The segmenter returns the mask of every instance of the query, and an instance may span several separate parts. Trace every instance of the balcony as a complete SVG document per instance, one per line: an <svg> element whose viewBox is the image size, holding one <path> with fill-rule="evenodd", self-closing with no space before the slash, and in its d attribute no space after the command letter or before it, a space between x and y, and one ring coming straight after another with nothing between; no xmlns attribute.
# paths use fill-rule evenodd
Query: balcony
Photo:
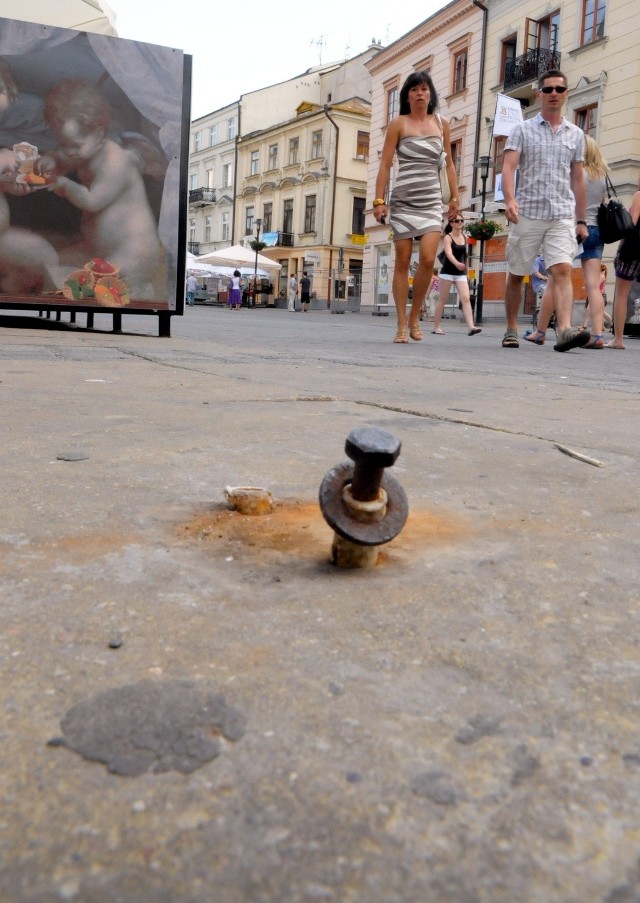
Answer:
<svg viewBox="0 0 640 903"><path fill-rule="evenodd" d="M215 189L209 188L197 188L189 191L189 203L198 206L205 206L208 204L214 203L216 199L216 194Z"/></svg>
<svg viewBox="0 0 640 903"><path fill-rule="evenodd" d="M511 91L521 85L535 81L545 72L553 68L560 68L561 53L547 49L535 48L520 56L507 62L505 66L504 85L504 91Z"/></svg>
<svg viewBox="0 0 640 903"><path fill-rule="evenodd" d="M200 242L192 241L187 242L187 251L192 254L196 256L200 256Z"/></svg>
<svg viewBox="0 0 640 903"><path fill-rule="evenodd" d="M278 231L278 236L277 245L285 247L294 247L294 234L292 233Z"/></svg>

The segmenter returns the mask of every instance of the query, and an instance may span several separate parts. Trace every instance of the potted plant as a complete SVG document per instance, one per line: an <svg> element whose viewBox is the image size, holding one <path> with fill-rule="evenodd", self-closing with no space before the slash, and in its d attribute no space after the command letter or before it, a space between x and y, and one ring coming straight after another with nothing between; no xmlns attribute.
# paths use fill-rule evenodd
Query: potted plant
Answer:
<svg viewBox="0 0 640 903"><path fill-rule="evenodd" d="M477 220L467 224L465 230L468 236L475 240L489 240L502 228L500 224L492 220Z"/></svg>

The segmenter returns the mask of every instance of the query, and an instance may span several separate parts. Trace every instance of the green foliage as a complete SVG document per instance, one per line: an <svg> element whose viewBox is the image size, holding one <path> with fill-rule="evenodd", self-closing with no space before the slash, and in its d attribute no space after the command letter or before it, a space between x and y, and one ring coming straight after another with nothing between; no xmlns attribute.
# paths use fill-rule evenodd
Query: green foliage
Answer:
<svg viewBox="0 0 640 903"><path fill-rule="evenodd" d="M487 240L491 239L495 233L501 231L502 226L494 220L479 220L468 223L465 227L465 231L470 237L478 240L483 238Z"/></svg>

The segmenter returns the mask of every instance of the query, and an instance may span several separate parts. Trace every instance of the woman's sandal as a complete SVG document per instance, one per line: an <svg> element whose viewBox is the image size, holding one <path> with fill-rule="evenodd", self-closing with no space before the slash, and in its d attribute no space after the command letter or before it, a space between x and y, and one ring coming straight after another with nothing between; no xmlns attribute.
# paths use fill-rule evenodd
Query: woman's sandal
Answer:
<svg viewBox="0 0 640 903"><path fill-rule="evenodd" d="M393 340L393 343L408 344L407 330L398 330Z"/></svg>
<svg viewBox="0 0 640 903"><path fill-rule="evenodd" d="M412 340L417 341L421 341L423 338L423 334L421 328L418 324L410 324L409 329L409 334Z"/></svg>
<svg viewBox="0 0 640 903"><path fill-rule="evenodd" d="M443 335L445 334L443 330L439 328L432 330L432 334L439 335Z"/></svg>
<svg viewBox="0 0 640 903"><path fill-rule="evenodd" d="M542 345L545 343L546 335L545 333L539 330L535 330L528 333L525 333L524 338L527 341L538 345Z"/></svg>
<svg viewBox="0 0 640 903"><path fill-rule="evenodd" d="M604 339L603 335L592 335L590 341L586 345L582 346L587 349L603 349L604 345Z"/></svg>

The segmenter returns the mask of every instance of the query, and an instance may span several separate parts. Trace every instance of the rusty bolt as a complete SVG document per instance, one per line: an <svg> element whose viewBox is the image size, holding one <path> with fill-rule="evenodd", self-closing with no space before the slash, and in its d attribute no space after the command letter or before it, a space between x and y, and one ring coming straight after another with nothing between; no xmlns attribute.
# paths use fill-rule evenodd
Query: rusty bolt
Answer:
<svg viewBox="0 0 640 903"><path fill-rule="evenodd" d="M344 462L331 469L325 476L320 486L319 499L323 517L340 537L360 545L371 546L387 543L397 535L405 524L408 514L408 500L399 482L384 469L394 464L400 452L401 442L388 432L373 427L355 428L346 439L345 450L354 463ZM364 521L350 510L343 500L343 492L347 486L356 502L369 503L377 501L381 495L380 488L386 493L386 507L379 519Z"/></svg>
<svg viewBox="0 0 640 903"><path fill-rule="evenodd" d="M384 473L384 469L393 465L398 457L401 449L401 441L386 431L371 427L353 429L345 441L345 451L349 458L355 462L351 489L354 499L361 501L372 501L377 498Z"/></svg>

